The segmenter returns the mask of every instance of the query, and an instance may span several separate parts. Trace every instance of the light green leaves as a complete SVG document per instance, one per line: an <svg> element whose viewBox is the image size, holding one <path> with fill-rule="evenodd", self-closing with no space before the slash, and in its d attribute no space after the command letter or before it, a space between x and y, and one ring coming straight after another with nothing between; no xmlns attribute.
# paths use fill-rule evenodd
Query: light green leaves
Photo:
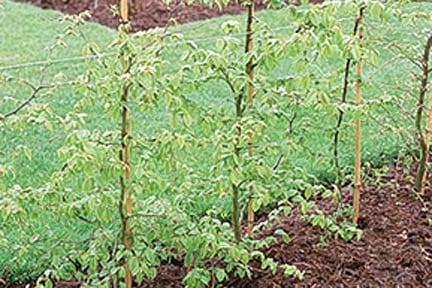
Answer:
<svg viewBox="0 0 432 288"><path fill-rule="evenodd" d="M290 242L290 238L288 234L283 230L281 229L277 229L274 233L275 236L281 237L281 238L285 244L288 244Z"/></svg>
<svg viewBox="0 0 432 288"><path fill-rule="evenodd" d="M230 34L236 32L238 32L240 27L240 23L237 21L231 20L233 21L227 21L223 23L221 27L225 34Z"/></svg>
<svg viewBox="0 0 432 288"><path fill-rule="evenodd" d="M204 269L199 268L195 268L187 274L183 281L186 285L186 287L191 288L202 288L206 287L209 283L211 278L210 276L210 272Z"/></svg>
<svg viewBox="0 0 432 288"><path fill-rule="evenodd" d="M223 281L228 279L228 275L225 271L225 270L220 268L216 268L214 273L218 282L223 282Z"/></svg>
<svg viewBox="0 0 432 288"><path fill-rule="evenodd" d="M374 18L382 18L384 13L385 7L383 3L379 1L373 1L373 3L368 6L370 7L369 10L370 16L372 16Z"/></svg>
<svg viewBox="0 0 432 288"><path fill-rule="evenodd" d="M293 277L299 279L297 280L302 280L303 278L303 272L299 270L296 266L292 265L283 264L282 267L284 270L283 274L284 274L285 277Z"/></svg>

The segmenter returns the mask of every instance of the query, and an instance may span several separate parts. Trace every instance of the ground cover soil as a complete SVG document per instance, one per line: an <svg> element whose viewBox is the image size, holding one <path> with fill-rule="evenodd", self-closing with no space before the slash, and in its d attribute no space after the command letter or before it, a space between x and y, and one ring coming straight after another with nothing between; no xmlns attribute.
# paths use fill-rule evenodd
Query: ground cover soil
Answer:
<svg viewBox="0 0 432 288"><path fill-rule="evenodd" d="M252 279L230 278L223 287L243 288L328 287L432 287L432 228L431 224L432 212L427 202L416 199L413 192L415 167L408 169L402 165L391 165L388 173L376 179L369 179L362 192L361 227L363 231L363 239L349 242L327 238L325 247L319 244L323 231L301 221L295 210L289 217L283 217L279 223L262 232L258 237L271 235L278 229L283 229L291 238L290 243L278 242L265 249L263 253L281 263L295 265L304 272L304 280L300 282L284 278L281 270L275 276L268 270L261 269L259 263L251 262L253 274ZM156 279L144 283L140 288L183 288L182 280L188 272L186 267L182 264L182 259L178 259L175 263L163 263L159 269ZM320 209L328 213L334 210L334 204L329 200L324 200L319 203ZM80 282L58 282L56 287L80 287ZM349 189L344 189L343 202L347 204L351 203ZM430 200L432 195L432 185L427 188L426 200ZM4 284L6 288L25 287ZM427 183L432 183L431 177ZM266 219L263 214L260 219Z"/></svg>
<svg viewBox="0 0 432 288"><path fill-rule="evenodd" d="M137 31L157 27L164 27L173 18L177 24L186 23L199 20L202 20L223 15L234 15L239 14L245 11L244 7L233 2L221 10L217 8L209 8L199 5L180 5L179 2L169 5L164 4L161 0L135 0L138 4L131 12L131 31ZM113 28L117 27L119 23L118 17L113 14L112 7L118 3L118 0L16 0L19 2L28 2L45 9L51 9L58 10L66 14L75 15L85 11L89 11L91 15L91 20ZM256 5L257 9L264 9L265 5L263 0L256 0ZM312 0L309 2L317 3L322 2L322 0ZM295 0L291 2L295 4L299 1Z"/></svg>

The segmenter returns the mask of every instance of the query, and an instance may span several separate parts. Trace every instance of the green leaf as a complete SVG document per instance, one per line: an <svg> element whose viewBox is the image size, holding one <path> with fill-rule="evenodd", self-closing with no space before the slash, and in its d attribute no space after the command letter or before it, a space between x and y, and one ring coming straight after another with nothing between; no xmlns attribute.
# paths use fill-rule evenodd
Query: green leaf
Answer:
<svg viewBox="0 0 432 288"><path fill-rule="evenodd" d="M313 190L311 186L307 186L309 187L306 187L306 189L304 193L306 201L307 200L309 200L313 194Z"/></svg>
<svg viewBox="0 0 432 288"><path fill-rule="evenodd" d="M222 29L226 35L233 32L237 30L239 26L239 22L234 20L229 20L231 21L227 21L222 24Z"/></svg>
<svg viewBox="0 0 432 288"><path fill-rule="evenodd" d="M215 274L216 276L217 281L220 282L224 281L224 280L228 279L228 275L226 274L225 270L220 268L216 268Z"/></svg>
<svg viewBox="0 0 432 288"><path fill-rule="evenodd" d="M305 200L304 199L301 195L297 195L295 196L290 200L295 203L299 203Z"/></svg>
<svg viewBox="0 0 432 288"><path fill-rule="evenodd" d="M283 230L281 229L277 229L274 233L274 235L281 237L284 243L285 242L287 245L290 241L290 238L288 234Z"/></svg>
<svg viewBox="0 0 432 288"><path fill-rule="evenodd" d="M333 196L333 191L329 190L326 189L322 194L322 198L325 199L329 198L329 197Z"/></svg>
<svg viewBox="0 0 432 288"><path fill-rule="evenodd" d="M375 1L370 5L370 15L375 18L381 18L384 8L384 6L381 2Z"/></svg>
<svg viewBox="0 0 432 288"><path fill-rule="evenodd" d="M240 186L239 185L241 181L240 177L238 172L234 170L234 171L231 172L230 177L231 183L236 186Z"/></svg>
<svg viewBox="0 0 432 288"><path fill-rule="evenodd" d="M292 265L290 265L284 264L283 266L284 272L284 276L288 278L290 277L294 277L300 280L304 279L303 278L303 272L300 271L296 266Z"/></svg>

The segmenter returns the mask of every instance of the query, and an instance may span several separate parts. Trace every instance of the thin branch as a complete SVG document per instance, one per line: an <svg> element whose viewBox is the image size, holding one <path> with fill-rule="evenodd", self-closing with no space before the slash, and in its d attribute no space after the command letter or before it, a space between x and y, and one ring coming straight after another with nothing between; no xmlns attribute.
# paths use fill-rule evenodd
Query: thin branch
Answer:
<svg viewBox="0 0 432 288"><path fill-rule="evenodd" d="M283 154L280 154L280 155L275 163L272 168L273 171L276 171L280 165L283 161L284 154L283 156Z"/></svg>
<svg viewBox="0 0 432 288"><path fill-rule="evenodd" d="M35 89L29 97L18 106L14 109L10 111L5 114L0 116L0 121L4 121L7 118L12 116L16 114L30 103L37 95L40 90L41 92L41 89Z"/></svg>
<svg viewBox="0 0 432 288"><path fill-rule="evenodd" d="M138 212L131 214L126 217L129 219L137 217L163 217L167 215L161 214L151 214L147 213Z"/></svg>
<svg viewBox="0 0 432 288"><path fill-rule="evenodd" d="M406 49L403 48L394 43L392 46L396 48L397 48L398 52L413 64L419 68L423 70L423 65L415 59L411 57L406 53Z"/></svg>
<svg viewBox="0 0 432 288"><path fill-rule="evenodd" d="M294 112L293 116L289 119L289 129L288 134L291 135L292 135L293 131L294 121L296 120L297 116L297 112Z"/></svg>
<svg viewBox="0 0 432 288"><path fill-rule="evenodd" d="M74 214L76 218L77 217L80 220L89 224L95 224L96 222L95 220L91 220L87 218L82 215L76 210L74 210Z"/></svg>
<svg viewBox="0 0 432 288"><path fill-rule="evenodd" d="M229 87L233 94L236 94L236 90L233 83L231 81L228 74L227 73L224 69L220 69L218 70L222 73L223 77L219 78L223 80L224 80Z"/></svg>
<svg viewBox="0 0 432 288"><path fill-rule="evenodd" d="M429 71L429 63L430 53L432 49L432 34L430 34L427 40L424 50L421 63L422 76L419 91L418 102L416 114L416 119L415 124L417 131L417 135L418 141L420 145L421 151L421 157L417 174L416 181L416 189L418 193L422 194L423 190L424 182L423 182L426 171L426 163L428 156L428 149L426 141L425 136L422 130L422 123L425 97L427 91Z"/></svg>
<svg viewBox="0 0 432 288"><path fill-rule="evenodd" d="M36 86L31 83L27 81L23 80L22 83L26 84L28 86L32 89L32 92L29 97L22 102L16 107L12 110L4 114L0 114L0 121L3 121L12 116L18 113L32 102L38 95L41 91L52 88L67 85L73 85L77 82L69 82L58 84L51 84L47 85L41 84L37 86Z"/></svg>

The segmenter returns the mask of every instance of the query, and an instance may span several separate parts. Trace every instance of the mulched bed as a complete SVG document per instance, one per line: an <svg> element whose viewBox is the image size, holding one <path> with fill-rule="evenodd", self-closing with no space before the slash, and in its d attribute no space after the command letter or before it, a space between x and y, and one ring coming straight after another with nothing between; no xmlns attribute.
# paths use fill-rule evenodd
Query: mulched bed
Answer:
<svg viewBox="0 0 432 288"><path fill-rule="evenodd" d="M208 8L198 5L179 5L178 2L168 6L159 0L134 0L138 3L131 13L131 31L137 31L157 27L164 27L170 19L175 19L176 23L186 23L210 18L223 15L234 15L239 14L245 11L243 6L233 2L222 10L215 8ZM111 7L119 2L118 0L16 0L19 2L28 2L45 9L51 9L58 10L66 14L75 15L88 10L92 16L91 20L113 28L117 27L119 23L118 17L114 16ZM256 5L257 9L265 9L264 0L257 0ZM319 3L323 0L311 0L310 3ZM291 0L291 3L297 4L299 0Z"/></svg>
<svg viewBox="0 0 432 288"><path fill-rule="evenodd" d="M279 243L271 246L263 253L281 263L293 264L305 273L303 282L297 282L284 278L281 272L273 276L270 271L260 269L258 263L252 263L254 274L252 279L230 279L224 287L246 288L319 287L432 287L432 226L427 222L432 216L420 201L414 199L412 177L406 177L403 166L392 166L389 173L381 178L378 185L364 188L362 196L362 214L361 225L364 233L361 241L346 242L342 240L328 239L325 248L319 245L322 231L298 220L298 213L293 213L290 217L282 219L281 223L264 232L265 235L271 235L277 229L282 229L289 234L291 240L289 244ZM154 281L146 283L142 288L184 287L181 282L187 271L181 264L167 264L160 267L158 276ZM329 211L333 209L329 203L321 203L321 209ZM345 191L344 202L350 203L349 191ZM431 190L429 186L428 191L430 197ZM410 171L412 176L415 168Z"/></svg>

